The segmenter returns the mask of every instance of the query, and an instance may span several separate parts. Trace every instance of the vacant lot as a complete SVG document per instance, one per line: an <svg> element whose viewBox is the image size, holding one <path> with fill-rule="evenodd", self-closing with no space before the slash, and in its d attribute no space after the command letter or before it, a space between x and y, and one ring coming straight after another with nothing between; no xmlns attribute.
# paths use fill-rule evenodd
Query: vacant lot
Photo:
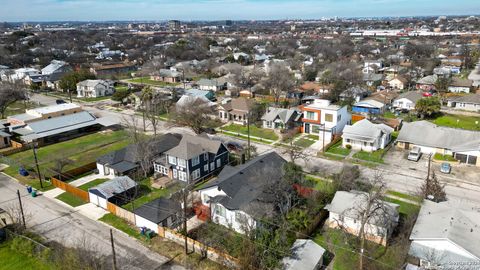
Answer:
<svg viewBox="0 0 480 270"><path fill-rule="evenodd" d="M41 174L47 178L55 174L55 167L57 160L66 159L70 159L72 163L64 167L63 171L79 167L95 161L100 156L110 152L124 147L129 144L129 140L125 131L109 131L105 132L101 132L88 135L67 141L39 148L37 153ZM38 180L31 177L23 177L18 174L19 167L23 167L31 171L35 171L35 163L32 149L8 156L5 161L10 165L4 172L13 177L17 178L20 182L34 186L35 188L39 188Z"/></svg>
<svg viewBox="0 0 480 270"><path fill-rule="evenodd" d="M266 129L255 127L257 126L250 125L250 136L252 136L270 140L274 141L278 140L278 136L276 135L274 131ZM244 135L248 135L248 130L247 126L240 125L234 124L232 124L221 128L224 130L239 133Z"/></svg>
<svg viewBox="0 0 480 270"><path fill-rule="evenodd" d="M25 270L30 269L43 270L47 270L58 269L54 265L48 264L41 261L35 258L27 256L17 251L12 249L10 245L11 245L12 241L8 241L0 245L0 269L21 269Z"/></svg>
<svg viewBox="0 0 480 270"><path fill-rule="evenodd" d="M460 128L470 130L475 130L480 131L480 117L476 116L455 115L449 114L445 114L441 116L432 121L434 123L440 126L443 126L455 128Z"/></svg>
<svg viewBox="0 0 480 270"><path fill-rule="evenodd" d="M137 77L139 78L135 78L128 80L128 82L144 84L147 84L157 86L175 86L179 84L177 83L170 83L159 81L151 80L150 77Z"/></svg>

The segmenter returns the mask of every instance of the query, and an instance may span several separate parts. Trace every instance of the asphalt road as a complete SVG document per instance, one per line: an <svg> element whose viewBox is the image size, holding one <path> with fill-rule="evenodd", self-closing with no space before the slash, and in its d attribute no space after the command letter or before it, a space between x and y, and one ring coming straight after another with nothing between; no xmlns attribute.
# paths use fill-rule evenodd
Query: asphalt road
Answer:
<svg viewBox="0 0 480 270"><path fill-rule="evenodd" d="M111 261L110 227L100 222L92 220L78 213L73 209L62 205L48 198L40 196L35 198L30 197L24 187L14 180L2 173L0 175L0 207L6 209L18 203L16 191L20 190L22 198L22 202L26 218L27 228L37 233L43 237L48 241L56 241L66 246L83 248L101 256L105 256L107 263ZM120 232L114 230L114 239L117 257L117 266L121 269L183 269L183 267L168 264L169 259L156 253L151 251L136 240Z"/></svg>

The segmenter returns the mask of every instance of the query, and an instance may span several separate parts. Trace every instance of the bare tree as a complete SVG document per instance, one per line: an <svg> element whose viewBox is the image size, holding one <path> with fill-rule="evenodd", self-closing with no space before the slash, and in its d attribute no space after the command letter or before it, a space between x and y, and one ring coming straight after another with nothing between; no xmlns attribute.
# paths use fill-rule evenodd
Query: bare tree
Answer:
<svg viewBox="0 0 480 270"><path fill-rule="evenodd" d="M174 110L171 110L170 124L176 126L183 126L191 128L197 135L203 132L204 128L210 127L212 122L211 117L214 113L214 109L210 107L208 103L200 99L192 98L180 106L178 104Z"/></svg>
<svg viewBox="0 0 480 270"><path fill-rule="evenodd" d="M288 68L284 64L280 63L272 63L265 82L265 87L270 90L271 95L273 95L275 103L278 104L281 95L293 89L294 83L293 77Z"/></svg>
<svg viewBox="0 0 480 270"><path fill-rule="evenodd" d="M425 181L420 188L420 193L423 198L426 199L436 202L440 202L448 200L447 199L445 189L445 184L441 184L437 178L437 177L434 171L432 169L431 175L432 176L428 175Z"/></svg>
<svg viewBox="0 0 480 270"><path fill-rule="evenodd" d="M249 89L259 82L262 77L264 76L264 72L262 70L255 68L250 70L244 67L240 66L235 66L232 71L232 72L235 84L239 89Z"/></svg>
<svg viewBox="0 0 480 270"><path fill-rule="evenodd" d="M63 181L63 171L65 168L65 167L74 163L74 161L66 156L61 156L54 160L54 163L51 169L53 171L58 175L60 181Z"/></svg>
<svg viewBox="0 0 480 270"><path fill-rule="evenodd" d="M304 149L297 144L296 144L295 140L295 136L298 132L295 130L289 130L288 132L284 134L283 139L288 141L288 145L286 149L283 152L283 154L287 154L289 157L291 162L295 163L297 160L302 159L300 160L305 160L307 156L304 152Z"/></svg>
<svg viewBox="0 0 480 270"><path fill-rule="evenodd" d="M26 100L27 95L26 90L25 90L23 85L18 83L0 82L0 112L2 119L6 117L5 113L8 107L17 101L24 100Z"/></svg>

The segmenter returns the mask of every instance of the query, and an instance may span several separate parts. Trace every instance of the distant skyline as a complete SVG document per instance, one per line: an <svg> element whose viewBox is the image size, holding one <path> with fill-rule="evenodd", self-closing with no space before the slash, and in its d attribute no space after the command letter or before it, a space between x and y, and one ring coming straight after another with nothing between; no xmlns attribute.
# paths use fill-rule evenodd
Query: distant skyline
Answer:
<svg viewBox="0 0 480 270"><path fill-rule="evenodd" d="M455 1L445 0L304 0L294 1L290 0L0 0L0 21L22 22L29 21L121 21L135 20L140 21L179 19L184 21L195 20L258 20L281 19L319 19L323 17L373 17L396 16L425 16L448 15L469 15L480 11L480 0L459 0Z"/></svg>

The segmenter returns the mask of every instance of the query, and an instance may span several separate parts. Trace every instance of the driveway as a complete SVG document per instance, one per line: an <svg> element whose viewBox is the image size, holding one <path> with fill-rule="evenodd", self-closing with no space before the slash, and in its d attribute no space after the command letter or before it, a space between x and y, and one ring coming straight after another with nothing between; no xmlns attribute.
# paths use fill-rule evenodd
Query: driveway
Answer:
<svg viewBox="0 0 480 270"><path fill-rule="evenodd" d="M27 224L27 228L35 232L50 241L56 241L66 246L84 248L92 252L106 257L111 260L111 251L109 227L103 223L92 220L80 214L75 210L57 203L50 199L43 196L33 198L26 193L25 187L2 173L0 176L0 207L5 208L17 202L16 197L16 191L20 189ZM117 257L117 264L120 269L184 269L176 265L172 266L167 264L169 259L157 253L151 251L136 240L119 231L114 230L114 239Z"/></svg>

